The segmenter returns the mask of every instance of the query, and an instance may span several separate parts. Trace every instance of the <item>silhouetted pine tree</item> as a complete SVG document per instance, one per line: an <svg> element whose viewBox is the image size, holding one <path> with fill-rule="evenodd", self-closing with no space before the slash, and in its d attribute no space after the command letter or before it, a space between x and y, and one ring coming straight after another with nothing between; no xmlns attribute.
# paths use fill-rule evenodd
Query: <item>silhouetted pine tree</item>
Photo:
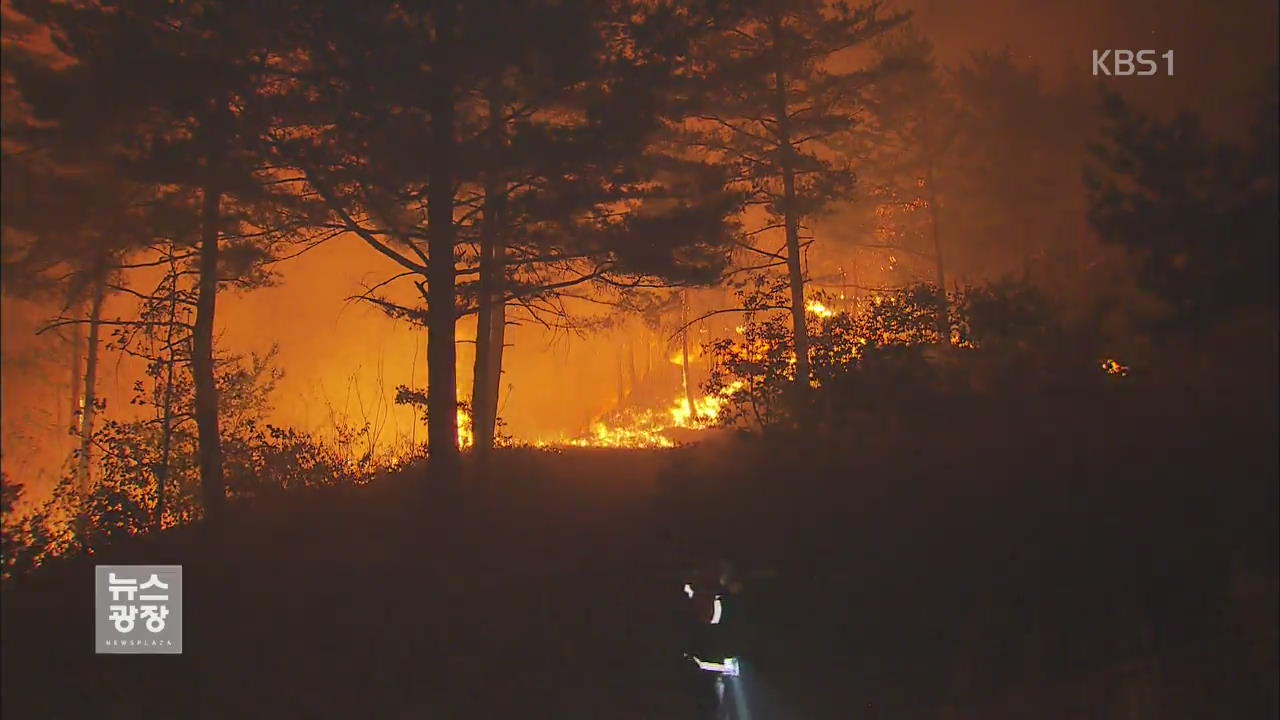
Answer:
<svg viewBox="0 0 1280 720"><path fill-rule="evenodd" d="M858 134L848 151L864 159L860 181L870 206L891 208L892 237L875 239L888 251L915 255L931 265L928 275L940 293L936 325L939 342L948 343L951 335L946 289L948 276L940 218L945 193L942 189L949 168L943 163L956 137L960 119L959 111L947 90L933 56L933 45L910 26L876 43L881 63L896 65L900 70L876 83L868 92L869 129Z"/></svg>
<svg viewBox="0 0 1280 720"><path fill-rule="evenodd" d="M1141 284L1172 307L1175 327L1196 328L1221 320L1222 313L1248 308L1275 308L1277 287L1277 230L1276 91L1273 83L1261 96L1253 136L1243 146L1212 138L1195 115L1185 113L1165 122L1135 110L1116 94L1105 94L1102 102L1107 121L1103 140L1092 147L1095 163L1086 174L1091 202L1090 220L1103 241L1125 247L1141 261Z"/></svg>
<svg viewBox="0 0 1280 720"><path fill-rule="evenodd" d="M690 126L689 142L732 167L737 180L750 188L749 203L766 209L771 223L755 232L779 228L785 231L785 243L778 253L750 245L748 251L765 260L761 268L786 265L790 288L790 308L796 355L796 377L802 388L808 385L809 365L805 312L802 228L804 220L822 212L832 201L850 196L856 180L852 162L832 150L832 143L857 126L861 92L884 68L851 66L849 52L906 21L908 13L884 13L884 2L874 1L853 8L848 3L817 0L769 0L744 6L740 17L695 49L696 64L708 68L703 81L691 84L690 99L698 121Z"/></svg>
<svg viewBox="0 0 1280 720"><path fill-rule="evenodd" d="M506 306L512 306L542 322L562 311L557 294L589 283L626 284L629 278L691 273L714 277L734 205L715 169L662 159L647 152L662 117L662 91L672 75L671 66L699 14L633 3L552 2L376 3L309 14L306 35L320 42L309 50L309 84L298 102L312 107L314 120L308 131L278 141L281 156L300 166L341 226L399 265L425 301L425 309L381 296L372 288L362 296L395 316L428 326L428 440L432 456L445 468L453 467L457 452L454 328L459 315L480 311L475 399L481 446L491 444Z"/></svg>
<svg viewBox="0 0 1280 720"><path fill-rule="evenodd" d="M260 159L261 139L272 123L265 100L281 70L278 30L292 11L287 2L245 4L202 0L108 4L72 4L33 0L18 0L13 8L49 29L57 49L70 61L56 66L21 65L14 67L15 82L36 119L54 129L44 138L67 149L92 147L108 160L109 172L127 181L163 192L167 206L198 212L198 224L178 241L196 250L198 289L192 358L204 504L210 518L219 516L225 497L214 373L213 327L219 281L231 278L243 280L249 269L270 253L262 249L279 230L279 216L269 211L289 201Z"/></svg>

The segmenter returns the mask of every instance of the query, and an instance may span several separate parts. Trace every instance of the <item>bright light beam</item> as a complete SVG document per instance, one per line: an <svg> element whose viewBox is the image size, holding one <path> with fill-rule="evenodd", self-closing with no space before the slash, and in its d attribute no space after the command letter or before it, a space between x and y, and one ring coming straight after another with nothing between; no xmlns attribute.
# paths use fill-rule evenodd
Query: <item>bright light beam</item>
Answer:
<svg viewBox="0 0 1280 720"><path fill-rule="evenodd" d="M700 669L734 677L739 676L739 667L736 658L729 657L722 663L708 662L700 659L694 656L690 656L699 667Z"/></svg>
<svg viewBox="0 0 1280 720"><path fill-rule="evenodd" d="M732 696L739 720L751 720L751 715L747 700L745 689L742 683L743 678L739 677L736 672L727 682L729 694Z"/></svg>

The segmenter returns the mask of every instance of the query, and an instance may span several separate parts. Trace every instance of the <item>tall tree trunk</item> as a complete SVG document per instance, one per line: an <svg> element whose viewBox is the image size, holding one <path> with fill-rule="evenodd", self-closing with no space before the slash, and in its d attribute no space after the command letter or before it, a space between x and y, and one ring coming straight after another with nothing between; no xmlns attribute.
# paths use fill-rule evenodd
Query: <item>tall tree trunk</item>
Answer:
<svg viewBox="0 0 1280 720"><path fill-rule="evenodd" d="M97 265L90 304L89 317L88 348L83 383L83 406L80 410L75 474L77 485L76 490L80 503L80 509L75 520L75 533L82 547L87 551L90 546L90 530L89 501L91 493L91 458L96 396L96 381L101 311L105 288L99 265Z"/></svg>
<svg viewBox="0 0 1280 720"><path fill-rule="evenodd" d="M932 157L927 160L926 171L926 181L928 189L928 202L930 213L930 221L935 263L935 282L939 291L936 321L936 329L940 345L946 347L950 345L951 332L949 314L949 304L947 296L944 257L940 240L939 213Z"/></svg>
<svg viewBox="0 0 1280 720"><path fill-rule="evenodd" d="M71 346L71 370L70 411L69 422L66 428L66 432L73 444L68 450L68 454L78 446L79 428L80 415L83 409L83 395L82 391L83 371L83 331L79 323L73 323L69 325L72 335ZM76 315L80 315L83 310L82 305L77 305ZM79 487L80 479L76 477L77 487Z"/></svg>
<svg viewBox="0 0 1280 720"><path fill-rule="evenodd" d="M490 325L489 382L486 388L489 395L485 396L488 426L486 430L491 444L496 436L505 343L505 331L506 321L505 284L503 280L505 272L505 249L499 235L494 261L495 273L494 302L491 310L492 318Z"/></svg>
<svg viewBox="0 0 1280 720"><path fill-rule="evenodd" d="M99 276L95 278L90 308L87 357L85 365L84 384L84 407L80 419L78 466L77 470L78 490L82 498L89 497L91 486L91 468L92 438L94 429L96 394L96 378L99 353L99 341L101 314L105 291L105 281L99 272Z"/></svg>
<svg viewBox="0 0 1280 720"><path fill-rule="evenodd" d="M681 304L681 321L683 326L681 334L682 344L682 379L686 403L691 421L697 421L697 408L694 402L693 390L691 384L689 362L688 323L687 317L688 313L688 304L687 291L682 291Z"/></svg>
<svg viewBox="0 0 1280 720"><path fill-rule="evenodd" d="M156 473L157 493L154 515L155 531L163 530L163 523L167 485L170 474L172 449L172 415L174 371L177 360L174 343L175 325L177 317L177 286L178 272L172 246L169 249L170 270L172 281L170 289L170 302L164 352L166 360L165 377L162 398L161 459Z"/></svg>
<svg viewBox="0 0 1280 720"><path fill-rule="evenodd" d="M199 448L198 455L201 483L201 494L206 519L215 522L221 520L225 505L225 487L219 425L218 396L215 377L213 338L219 266L220 211L222 192L220 173L225 141L223 123L226 110L224 101L220 101L206 121L206 175L203 188L197 306L193 335L192 362L195 395L194 399Z"/></svg>
<svg viewBox="0 0 1280 720"><path fill-rule="evenodd" d="M454 90L455 80L448 62L454 29L456 9L451 1L440 4L437 19L437 65L432 83L430 104L431 132L427 197L428 205L428 350L428 448L432 469L446 480L455 476L460 460L458 442L455 332L456 326L454 253L455 249L455 229L453 215Z"/></svg>
<svg viewBox="0 0 1280 720"><path fill-rule="evenodd" d="M493 421L490 413L497 411L488 404L489 388L495 382L492 377L493 307L493 297L490 287L492 264L493 240L489 215L491 206L486 189L484 220L481 228L475 347L471 400L472 424L475 452L482 459L487 458L493 445Z"/></svg>
<svg viewBox="0 0 1280 720"><path fill-rule="evenodd" d="M503 135L503 108L497 89L491 88L488 94L489 134L489 160L485 180L480 246L475 364L473 375L472 406L474 439L477 455L482 459L487 457L494 443L501 369L502 348L505 338L505 309L503 280L505 251L502 241L502 211L504 187L496 172Z"/></svg>
<svg viewBox="0 0 1280 720"><path fill-rule="evenodd" d="M162 417L161 458L157 474L157 495L154 520L156 531L163 530L163 521L166 502L166 492L172 464L172 393L174 369L176 358L169 356L166 365L166 376L163 400Z"/></svg>
<svg viewBox="0 0 1280 720"><path fill-rule="evenodd" d="M806 322L803 272L801 263L799 237L799 218L796 203L794 148L791 143L786 79L780 57L775 72L775 111L781 155L781 167L784 193L783 208L790 290L790 304L796 360L796 386L803 390L808 389L810 372L809 353L809 341ZM780 51L781 35L780 20L775 19L773 25L775 49Z"/></svg>
<svg viewBox="0 0 1280 720"><path fill-rule="evenodd" d="M790 289L790 301L796 358L796 380L801 388L807 388L810 374L809 349L805 310L804 281L801 263L798 233L798 219L793 208L795 199L794 180L794 172L784 159L784 197L788 208L785 212L786 240L788 250L787 259Z"/></svg>

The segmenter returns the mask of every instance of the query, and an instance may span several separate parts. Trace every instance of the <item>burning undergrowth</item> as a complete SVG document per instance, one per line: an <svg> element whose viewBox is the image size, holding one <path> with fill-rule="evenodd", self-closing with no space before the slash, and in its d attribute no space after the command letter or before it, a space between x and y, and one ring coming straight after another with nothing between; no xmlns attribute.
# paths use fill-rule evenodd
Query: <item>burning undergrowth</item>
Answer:
<svg viewBox="0 0 1280 720"><path fill-rule="evenodd" d="M727 400L727 394L702 396L690 402L687 398L677 398L665 409L626 407L612 412L591 424L589 430L576 436L550 443L582 447L637 448L669 448L689 442L694 433L719 426L721 409Z"/></svg>

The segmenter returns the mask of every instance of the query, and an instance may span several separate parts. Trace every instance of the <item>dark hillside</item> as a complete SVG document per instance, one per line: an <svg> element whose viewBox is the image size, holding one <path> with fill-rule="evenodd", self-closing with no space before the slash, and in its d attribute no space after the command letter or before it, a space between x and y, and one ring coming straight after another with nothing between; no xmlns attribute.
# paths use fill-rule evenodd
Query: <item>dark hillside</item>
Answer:
<svg viewBox="0 0 1280 720"><path fill-rule="evenodd" d="M1042 402L956 416L956 430L907 449L896 432L852 438L760 440L673 451L509 451L456 498L425 498L407 476L359 489L292 495L238 511L224 533L195 526L105 550L97 563L181 563L186 577L185 653L180 657L91 655L91 564L74 560L55 563L4 590L4 707L6 717L504 717L678 717L688 709L681 682L678 569L701 551L736 554L747 567L774 571L744 593L749 690L758 717L846 717L854 707L881 711L888 717L1006 717L1120 717L1129 703L1140 703L1142 717L1202 717L1226 703L1247 717L1275 702L1275 412L1226 391L1192 408L1183 399L1117 398L1111 408Z"/></svg>

